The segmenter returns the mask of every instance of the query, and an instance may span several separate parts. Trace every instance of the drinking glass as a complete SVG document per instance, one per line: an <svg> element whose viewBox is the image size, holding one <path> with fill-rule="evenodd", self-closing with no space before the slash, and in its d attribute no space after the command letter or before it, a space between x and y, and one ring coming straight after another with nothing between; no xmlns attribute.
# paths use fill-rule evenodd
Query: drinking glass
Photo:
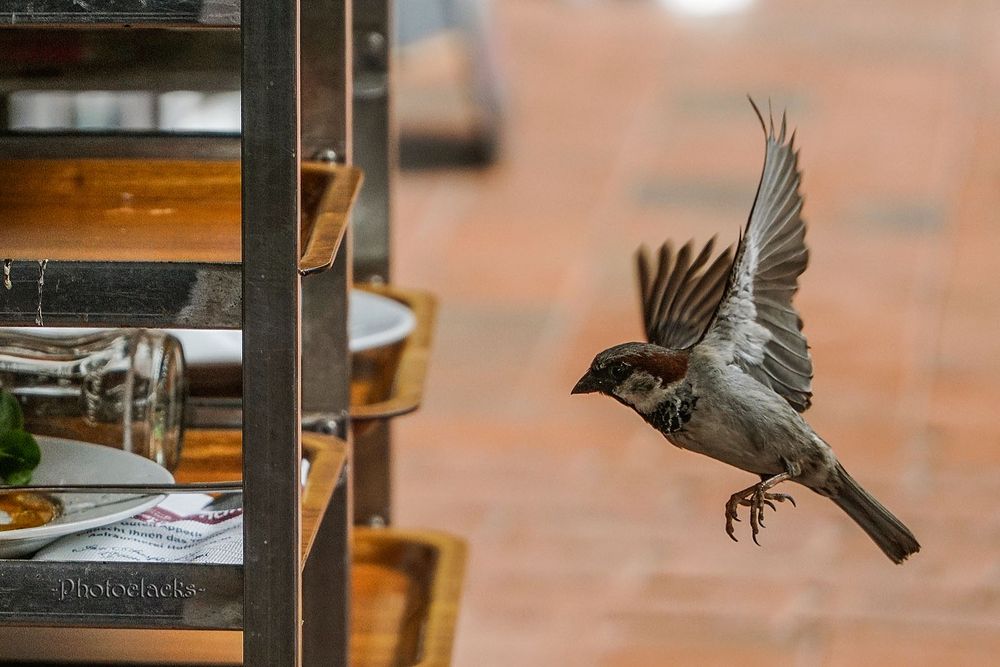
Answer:
<svg viewBox="0 0 1000 667"><path fill-rule="evenodd" d="M161 332L139 329L122 329L69 337L46 335L42 336L0 329L0 387L17 397L24 413L26 430L34 434L57 436L116 447L152 459L172 471L180 458L183 425L184 363L181 345L176 338Z"/></svg>

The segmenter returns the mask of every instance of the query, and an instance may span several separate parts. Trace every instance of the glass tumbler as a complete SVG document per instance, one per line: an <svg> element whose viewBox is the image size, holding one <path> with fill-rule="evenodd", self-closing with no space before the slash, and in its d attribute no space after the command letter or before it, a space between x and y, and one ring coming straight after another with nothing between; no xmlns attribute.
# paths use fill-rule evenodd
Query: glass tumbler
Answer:
<svg viewBox="0 0 1000 667"><path fill-rule="evenodd" d="M172 471L179 461L183 426L184 364L182 349L177 339L165 333L139 329L119 329L73 337L39 336L0 329L0 387L17 397L24 413L26 430L34 434L63 437L115 447L152 459Z"/></svg>

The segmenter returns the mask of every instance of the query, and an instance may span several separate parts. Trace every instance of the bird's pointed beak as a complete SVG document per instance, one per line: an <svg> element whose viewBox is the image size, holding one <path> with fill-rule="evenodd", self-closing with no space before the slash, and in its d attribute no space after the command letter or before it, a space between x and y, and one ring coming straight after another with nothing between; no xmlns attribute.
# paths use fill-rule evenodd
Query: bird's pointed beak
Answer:
<svg viewBox="0 0 1000 667"><path fill-rule="evenodd" d="M593 393L599 391L600 388L595 377L588 371L576 384L570 394L580 394Z"/></svg>

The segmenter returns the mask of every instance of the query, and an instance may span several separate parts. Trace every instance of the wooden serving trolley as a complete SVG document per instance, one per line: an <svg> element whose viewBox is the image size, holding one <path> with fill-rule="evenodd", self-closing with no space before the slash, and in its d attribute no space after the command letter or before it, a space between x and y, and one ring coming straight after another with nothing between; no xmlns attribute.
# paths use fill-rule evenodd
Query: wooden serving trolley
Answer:
<svg viewBox="0 0 1000 667"><path fill-rule="evenodd" d="M416 333L395 349L353 359L348 350L348 290L357 282L388 281L389 190L394 148L389 112L390 4L382 0L180 0L8 0L0 15L0 118L7 114L0 139L0 249L11 283L0 291L0 326L242 328L243 356L236 427L213 428L212 420L194 421L186 432L176 483L242 479L244 518L243 565L0 560L0 664L243 664L254 667L448 665L465 559L462 541L438 533L354 526L356 497L389 507L387 420L418 406L434 327L431 296L390 287L371 287L412 306L420 323ZM11 129L11 99L25 91L210 91L241 90L241 130L233 132L50 128ZM117 599L55 600L54 583L66 577L164 582L183 580L199 590L197 596L126 602ZM359 194L363 169L369 186Z"/></svg>

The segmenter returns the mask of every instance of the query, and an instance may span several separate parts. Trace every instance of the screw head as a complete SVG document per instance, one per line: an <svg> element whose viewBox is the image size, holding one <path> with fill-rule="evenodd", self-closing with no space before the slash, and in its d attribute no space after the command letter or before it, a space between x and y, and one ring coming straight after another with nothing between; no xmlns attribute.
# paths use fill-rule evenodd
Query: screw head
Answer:
<svg viewBox="0 0 1000 667"><path fill-rule="evenodd" d="M384 55L386 46L386 41L385 36L380 32L372 31L365 34L364 39L364 44L366 48L366 55L373 57L380 57Z"/></svg>
<svg viewBox="0 0 1000 667"><path fill-rule="evenodd" d="M332 163L341 162L341 155L335 150L331 148L323 149L316 152L313 156L315 160L323 162Z"/></svg>

